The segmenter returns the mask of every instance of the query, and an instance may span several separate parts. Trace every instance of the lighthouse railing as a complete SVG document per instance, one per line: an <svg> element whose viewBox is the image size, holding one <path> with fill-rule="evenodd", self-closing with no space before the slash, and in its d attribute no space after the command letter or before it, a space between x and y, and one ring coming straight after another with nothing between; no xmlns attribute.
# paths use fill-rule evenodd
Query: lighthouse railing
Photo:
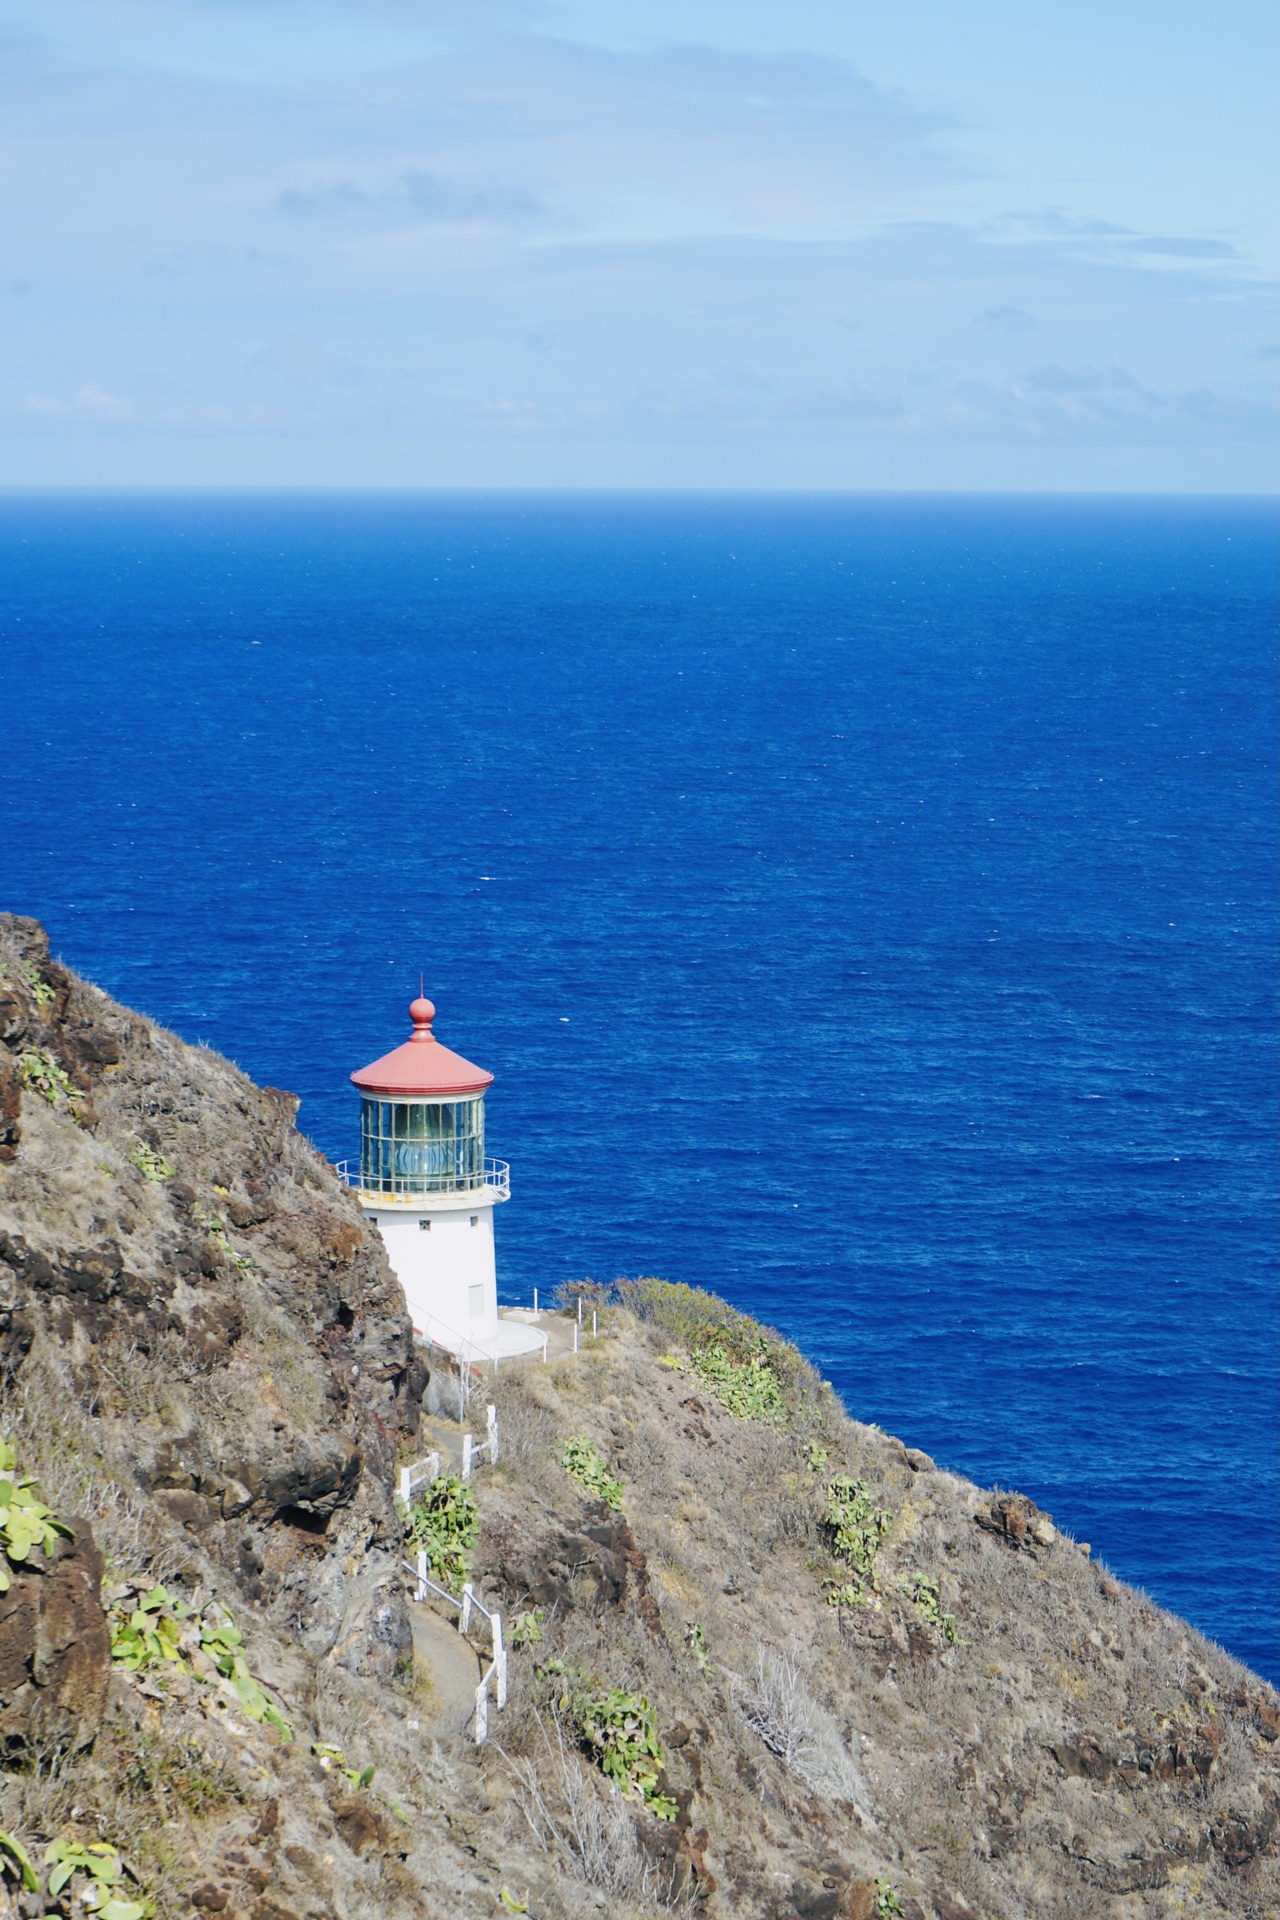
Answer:
<svg viewBox="0 0 1280 1920"><path fill-rule="evenodd" d="M510 1198L510 1171L508 1162L488 1157L484 1161L483 1175L479 1182L442 1176L429 1178L419 1175L378 1174L374 1184L365 1184L360 1159L345 1159L336 1163L334 1169L343 1184L358 1191L367 1192L381 1198L430 1198L437 1195L487 1195L499 1199Z"/></svg>

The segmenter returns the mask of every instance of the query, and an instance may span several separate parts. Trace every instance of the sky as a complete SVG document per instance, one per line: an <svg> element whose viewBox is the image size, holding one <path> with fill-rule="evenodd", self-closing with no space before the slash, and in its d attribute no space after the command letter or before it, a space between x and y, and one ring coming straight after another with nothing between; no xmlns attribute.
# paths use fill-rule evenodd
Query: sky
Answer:
<svg viewBox="0 0 1280 1920"><path fill-rule="evenodd" d="M1275 489L1275 40L1272 0L1078 0L1068 8L1031 0L679 0L57 0L0 0L0 146L6 231L0 261L0 484L1263 491Z"/></svg>

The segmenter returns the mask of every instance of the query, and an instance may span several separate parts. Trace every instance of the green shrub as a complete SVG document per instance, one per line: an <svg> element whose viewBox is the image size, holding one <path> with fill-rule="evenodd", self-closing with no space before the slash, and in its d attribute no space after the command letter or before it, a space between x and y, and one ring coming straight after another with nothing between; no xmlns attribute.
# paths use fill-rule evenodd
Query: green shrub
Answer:
<svg viewBox="0 0 1280 1920"><path fill-rule="evenodd" d="M798 1407L827 1391L813 1370L792 1343L709 1292L680 1283L644 1278L616 1282L612 1291L618 1304L682 1342L689 1354L688 1367L708 1390L739 1416L782 1422ZM676 1355L664 1355L659 1364L681 1365Z"/></svg>
<svg viewBox="0 0 1280 1920"><path fill-rule="evenodd" d="M567 1474L579 1484L588 1496L601 1501L613 1511L622 1511L623 1491L621 1483L611 1471L598 1447L585 1436L577 1435L569 1438L560 1462Z"/></svg>
<svg viewBox="0 0 1280 1920"><path fill-rule="evenodd" d="M561 1282L555 1288L552 1295L553 1307L559 1312L576 1316L578 1311L578 1302L582 1301L582 1310L584 1315L594 1309L598 1311L606 1306L613 1290L606 1284L586 1279Z"/></svg>
<svg viewBox="0 0 1280 1920"><path fill-rule="evenodd" d="M39 1880L29 1855L21 1842L6 1832L0 1831L0 1888L8 1877L16 1880L25 1891L39 1892Z"/></svg>
<svg viewBox="0 0 1280 1920"><path fill-rule="evenodd" d="M174 1177L176 1169L161 1153L145 1142L139 1142L126 1156L129 1163L136 1167L148 1181L158 1185Z"/></svg>
<svg viewBox="0 0 1280 1920"><path fill-rule="evenodd" d="M600 1689L566 1661L552 1661L540 1672L554 1682L556 1711L570 1722L579 1740L603 1773L625 1794L639 1798L660 1819L673 1821L678 1810L675 1800L658 1791L664 1756L657 1735L654 1715L647 1698L618 1689Z"/></svg>
<svg viewBox="0 0 1280 1920"><path fill-rule="evenodd" d="M781 1388L766 1347L763 1341L746 1362L734 1362L718 1342L698 1349L690 1355L689 1368L701 1383L733 1414L741 1418L780 1423L787 1419Z"/></svg>
<svg viewBox="0 0 1280 1920"><path fill-rule="evenodd" d="M243 1652L243 1638L229 1613L215 1600L197 1610L158 1585L145 1592L135 1589L134 1605L127 1609L123 1599L107 1612L113 1663L135 1674L172 1665L200 1680L211 1681L212 1674L201 1669L207 1666L227 1682L246 1713L254 1721L275 1726L284 1741L292 1740L292 1731L283 1714L252 1677Z"/></svg>
<svg viewBox="0 0 1280 1920"><path fill-rule="evenodd" d="M460 1591L470 1572L470 1556L478 1538L480 1521L474 1492L455 1475L437 1477L407 1506L398 1502L407 1538L416 1551L425 1551L431 1576L454 1593Z"/></svg>
<svg viewBox="0 0 1280 1920"><path fill-rule="evenodd" d="M79 1106L84 1097L82 1092L72 1086L68 1075L47 1048L26 1049L19 1058L24 1084L30 1089L42 1095L49 1105L56 1107L61 1099L66 1101L73 1118L79 1121Z"/></svg>
<svg viewBox="0 0 1280 1920"><path fill-rule="evenodd" d="M859 1608L867 1605L870 1599L870 1589L862 1582L842 1582L829 1579L824 1582L827 1604L834 1608Z"/></svg>
<svg viewBox="0 0 1280 1920"><path fill-rule="evenodd" d="M17 1471L16 1451L8 1439L0 1439L0 1594L9 1591L12 1579L7 1562L19 1565L27 1560L32 1548L38 1545L45 1554L51 1553L59 1538L74 1538L73 1529L55 1516L40 1498L33 1480Z"/></svg>
<svg viewBox="0 0 1280 1920"><path fill-rule="evenodd" d="M865 1604L867 1597L876 1587L875 1559L881 1542L892 1526L892 1513L875 1506L864 1481L845 1475L836 1475L828 1485L828 1504L825 1523L833 1555L854 1567L855 1581L838 1586L828 1581L828 1603L837 1606Z"/></svg>
<svg viewBox="0 0 1280 1920"><path fill-rule="evenodd" d="M43 979L35 963L29 960L22 963L20 971L22 980L32 993L38 1007L41 1011L55 999L55 988Z"/></svg>
<svg viewBox="0 0 1280 1920"><path fill-rule="evenodd" d="M123 1899L118 1890L124 1871L119 1851L111 1843L93 1843L86 1845L71 1837L53 1841L44 1856L45 1864L51 1867L47 1893L55 1899L76 1874L84 1874L88 1882L74 1889L80 1910L98 1920L150 1920L155 1911L153 1904Z"/></svg>
<svg viewBox="0 0 1280 1920"><path fill-rule="evenodd" d="M544 1611L540 1606L516 1614L511 1622L509 1633L510 1644L514 1650L522 1650L540 1644L544 1637L543 1631Z"/></svg>
<svg viewBox="0 0 1280 1920"><path fill-rule="evenodd" d="M878 1876L875 1883L876 1889L875 1912L876 1920L893 1920L893 1916L901 1916L904 1912L899 1896L889 1881Z"/></svg>
<svg viewBox="0 0 1280 1920"><path fill-rule="evenodd" d="M903 1578L899 1583L900 1590L908 1595L917 1612L926 1623L937 1630L952 1645L960 1644L954 1615L940 1612L939 1582L917 1573Z"/></svg>
<svg viewBox="0 0 1280 1920"><path fill-rule="evenodd" d="M313 1743L310 1750L316 1756L322 1770L327 1773L333 1771L340 1773L352 1787L363 1790L370 1786L376 1774L376 1764L370 1763L361 1769L349 1764L343 1751L335 1746Z"/></svg>
<svg viewBox="0 0 1280 1920"><path fill-rule="evenodd" d="M137 1595L132 1610L126 1613L122 1604L114 1607L107 1613L112 1661L130 1672L144 1671L155 1664L169 1663L187 1667L190 1663L183 1656L200 1644L198 1624L184 1634L186 1623L195 1617L195 1609L170 1595L163 1586L158 1586Z"/></svg>
<svg viewBox="0 0 1280 1920"><path fill-rule="evenodd" d="M234 1248L228 1236L226 1225L220 1217L198 1206L193 1209L193 1216L199 1226L215 1240L228 1260L241 1271L252 1270L252 1261Z"/></svg>
<svg viewBox="0 0 1280 1920"><path fill-rule="evenodd" d="M686 1630L685 1641L699 1670L708 1681L715 1680L715 1670L710 1660L706 1644L705 1630L701 1622L693 1622Z"/></svg>
<svg viewBox="0 0 1280 1920"><path fill-rule="evenodd" d="M767 1330L717 1296L684 1283L671 1283L653 1277L615 1283L613 1291L619 1303L641 1319L664 1329L682 1342L691 1351L714 1342L724 1350L729 1358L741 1363L748 1360Z"/></svg>

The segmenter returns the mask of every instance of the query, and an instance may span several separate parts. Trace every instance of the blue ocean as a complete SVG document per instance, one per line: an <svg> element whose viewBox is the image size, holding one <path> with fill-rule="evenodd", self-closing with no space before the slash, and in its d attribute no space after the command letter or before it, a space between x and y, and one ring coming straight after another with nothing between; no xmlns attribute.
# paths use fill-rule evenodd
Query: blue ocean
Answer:
<svg viewBox="0 0 1280 1920"><path fill-rule="evenodd" d="M494 1071L488 1149L511 1162L513 1199L498 1215L500 1293L515 1303L568 1277L655 1274L712 1288L785 1331L834 1382L850 1408L979 1481L1023 1488L1123 1575L1278 1680L1277 1296L1274 1271L1275 505L1251 500L238 495L6 497L0 504L4 719L0 904L44 919L58 953L119 997L302 1097L300 1126L334 1159L354 1151L357 1104L346 1075L401 1040L422 972L443 1041Z"/></svg>

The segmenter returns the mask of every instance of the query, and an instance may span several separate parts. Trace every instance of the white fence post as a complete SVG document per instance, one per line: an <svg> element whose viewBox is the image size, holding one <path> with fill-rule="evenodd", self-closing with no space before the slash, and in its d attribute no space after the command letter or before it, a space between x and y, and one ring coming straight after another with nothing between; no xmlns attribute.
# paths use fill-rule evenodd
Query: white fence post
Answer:
<svg viewBox="0 0 1280 1920"><path fill-rule="evenodd" d="M474 1592L471 1582L466 1582L463 1588L459 1628L460 1634L465 1635L468 1630L474 1598Z"/></svg>
<svg viewBox="0 0 1280 1920"><path fill-rule="evenodd" d="M535 1315L538 1313L538 1290L536 1286L533 1290L533 1308Z"/></svg>
<svg viewBox="0 0 1280 1920"><path fill-rule="evenodd" d="M470 1478L472 1470L472 1457L473 1443L471 1433L465 1433L463 1437L462 1454L461 1477L464 1481Z"/></svg>
<svg viewBox="0 0 1280 1920"><path fill-rule="evenodd" d="M597 1311L593 1308L592 1323L592 1332L593 1338L597 1336L598 1332L598 1316Z"/></svg>
<svg viewBox="0 0 1280 1920"><path fill-rule="evenodd" d="M507 1659L503 1637L502 1617L500 1612L496 1612L492 1615L491 1624L492 1628L496 1687L496 1703L500 1711L505 1708L507 1701Z"/></svg>
<svg viewBox="0 0 1280 1920"><path fill-rule="evenodd" d="M441 1459L439 1452L432 1452L427 1459L429 1472L428 1477L431 1482L440 1475Z"/></svg>
<svg viewBox="0 0 1280 1920"><path fill-rule="evenodd" d="M428 1589L426 1584L428 1559L425 1549L417 1554L417 1590L416 1597L418 1601L425 1602L427 1597Z"/></svg>
<svg viewBox="0 0 1280 1920"><path fill-rule="evenodd" d="M400 1497L406 1502L410 1501L412 1484L412 1468L403 1466L400 1471L399 1482Z"/></svg>
<svg viewBox="0 0 1280 1920"><path fill-rule="evenodd" d="M483 1744L487 1738L488 1724L487 1695L487 1680L483 1680L476 1689L475 1698L475 1745Z"/></svg>
<svg viewBox="0 0 1280 1920"><path fill-rule="evenodd" d="M573 1352L577 1354L579 1347L579 1329L577 1324L574 1325L574 1337Z"/></svg>
<svg viewBox="0 0 1280 1920"><path fill-rule="evenodd" d="M490 1403L487 1408L487 1416L488 1444L490 1455L490 1464L495 1466L499 1457L498 1421L497 1407Z"/></svg>

